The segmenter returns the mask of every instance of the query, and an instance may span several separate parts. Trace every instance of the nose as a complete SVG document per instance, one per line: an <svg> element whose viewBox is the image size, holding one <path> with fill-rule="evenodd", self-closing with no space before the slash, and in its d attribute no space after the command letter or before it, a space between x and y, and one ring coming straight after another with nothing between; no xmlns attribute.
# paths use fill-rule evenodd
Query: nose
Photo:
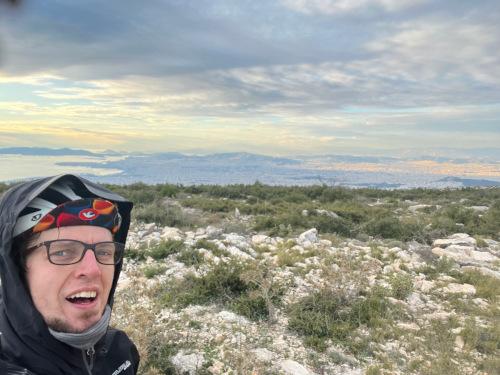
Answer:
<svg viewBox="0 0 500 375"><path fill-rule="evenodd" d="M91 249L87 249L81 261L77 263L76 273L78 277L86 276L91 277L99 276L101 273L101 266L97 261L94 253Z"/></svg>

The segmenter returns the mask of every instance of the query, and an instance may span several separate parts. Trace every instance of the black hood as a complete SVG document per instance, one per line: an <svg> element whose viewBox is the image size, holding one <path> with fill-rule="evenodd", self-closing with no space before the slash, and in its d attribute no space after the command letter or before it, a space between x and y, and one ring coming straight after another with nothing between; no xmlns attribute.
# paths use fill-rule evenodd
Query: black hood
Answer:
<svg viewBox="0 0 500 375"><path fill-rule="evenodd" d="M72 348L55 340L50 334L42 317L33 304L29 293L25 286L19 266L19 256L12 248L14 226L20 213L31 201L55 182L66 179L89 197L99 197L115 202L122 217L122 224L115 236L115 241L125 243L130 223L130 215L133 204L120 196L88 180L72 175L60 175L31 181L16 185L3 194L0 201L0 271L1 281L0 330L2 334L0 338L3 349L8 351L10 356L34 361L38 358L51 358L54 354L72 356ZM108 303L112 306L115 289L122 267L121 263L115 266L115 273ZM42 370L48 371L48 367L41 367L37 369L40 374Z"/></svg>

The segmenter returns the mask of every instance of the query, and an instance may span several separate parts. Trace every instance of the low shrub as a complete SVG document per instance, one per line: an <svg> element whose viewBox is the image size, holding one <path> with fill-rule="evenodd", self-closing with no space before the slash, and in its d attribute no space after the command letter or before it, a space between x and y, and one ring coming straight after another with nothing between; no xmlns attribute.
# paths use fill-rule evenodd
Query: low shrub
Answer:
<svg viewBox="0 0 500 375"><path fill-rule="evenodd" d="M428 279L433 280L437 279L441 274L448 274L455 266L455 262L447 257L439 257L441 258L433 259L431 263L420 267L415 271L418 273L422 273L426 275Z"/></svg>
<svg viewBox="0 0 500 375"><path fill-rule="evenodd" d="M411 276L407 274L399 273L390 278L390 283L393 297L402 300L406 299L413 291L413 281Z"/></svg>
<svg viewBox="0 0 500 375"><path fill-rule="evenodd" d="M279 304L284 291L282 285L274 283L271 276L267 272L267 268L252 262L233 261L226 263L222 262L214 266L203 276L188 275L176 285L165 285L165 290L161 299L163 304L170 306L172 305L183 308L191 304L219 303L231 310L253 320L267 319L273 316L274 310L274 305Z"/></svg>
<svg viewBox="0 0 500 375"><path fill-rule="evenodd" d="M152 278L155 276L162 274L166 271L166 266L160 265L152 265L150 266L146 266L143 270L144 274L146 278Z"/></svg>
<svg viewBox="0 0 500 375"><path fill-rule="evenodd" d="M206 239L200 239L195 243L194 248L199 249L205 249L209 251L215 256L221 257L222 256L229 256L229 255L228 251L219 248L215 243L210 241Z"/></svg>
<svg viewBox="0 0 500 375"><path fill-rule="evenodd" d="M178 254L176 259L180 262L184 263L187 266L198 266L203 263L204 259L203 255L196 249L186 249L182 251Z"/></svg>
<svg viewBox="0 0 500 375"><path fill-rule="evenodd" d="M158 244L148 250L146 254L156 260L164 259L170 255L177 253L184 249L184 242L181 240L169 240L165 241L162 241Z"/></svg>
<svg viewBox="0 0 500 375"><path fill-rule="evenodd" d="M355 351L366 350L366 347L360 346L353 339L352 334L360 325L365 325L371 328L382 326L388 317L389 304L386 298L388 292L380 287L375 287L365 296L361 295L352 299L347 299L329 289L324 289L307 296L289 307L289 318L288 327L304 337L304 343L311 346L317 350L322 351L326 348L326 340L331 339L335 343L344 345Z"/></svg>

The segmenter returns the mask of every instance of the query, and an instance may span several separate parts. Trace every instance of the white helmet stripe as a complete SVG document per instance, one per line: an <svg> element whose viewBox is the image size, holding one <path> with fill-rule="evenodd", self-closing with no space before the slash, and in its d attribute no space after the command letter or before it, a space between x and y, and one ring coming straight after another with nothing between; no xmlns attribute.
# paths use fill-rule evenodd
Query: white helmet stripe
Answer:
<svg viewBox="0 0 500 375"><path fill-rule="evenodd" d="M50 187L52 189L62 194L68 198L68 200L78 200L82 198L76 194L75 193L68 185L55 184Z"/></svg>
<svg viewBox="0 0 500 375"><path fill-rule="evenodd" d="M37 197L30 202L27 207L31 208L42 209L47 209L45 208L52 209L58 206L57 205L46 200L41 198Z"/></svg>

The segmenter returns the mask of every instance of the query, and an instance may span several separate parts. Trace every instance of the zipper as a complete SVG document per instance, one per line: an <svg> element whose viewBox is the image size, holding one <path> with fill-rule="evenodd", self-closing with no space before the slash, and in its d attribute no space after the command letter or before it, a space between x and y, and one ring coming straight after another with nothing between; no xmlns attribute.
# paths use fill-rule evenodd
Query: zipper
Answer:
<svg viewBox="0 0 500 375"><path fill-rule="evenodd" d="M92 346L86 350L82 348L82 356L85 367L89 375L92 375L92 371L94 363L95 351L94 347Z"/></svg>

